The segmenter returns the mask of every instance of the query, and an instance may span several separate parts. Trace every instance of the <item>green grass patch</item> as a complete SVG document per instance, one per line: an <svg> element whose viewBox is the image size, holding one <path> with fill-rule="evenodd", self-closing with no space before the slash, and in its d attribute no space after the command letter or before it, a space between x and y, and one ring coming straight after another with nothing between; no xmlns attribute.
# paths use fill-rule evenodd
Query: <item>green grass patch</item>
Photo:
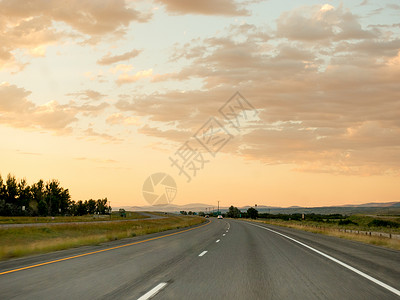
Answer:
<svg viewBox="0 0 400 300"><path fill-rule="evenodd" d="M282 225L287 224L294 224L300 226L315 228L338 229L347 229L365 231L373 231L396 234L400 234L400 216L389 216L367 215L353 215L349 216L345 216L339 219L327 219L321 218L318 220L299 220L279 219L277 218L265 219L269 222L278 224Z"/></svg>
<svg viewBox="0 0 400 300"><path fill-rule="evenodd" d="M88 224L69 224L35 227L8 228L0 229L0 259L4 260L10 258L48 252L86 245L94 245L104 242L164 231L174 229L186 227L204 222L205 218L184 216L169 216L166 218L160 219L140 220L133 222L98 223Z"/></svg>
<svg viewBox="0 0 400 300"><path fill-rule="evenodd" d="M400 233L400 216L389 216L367 215L353 215L346 218L352 221L352 222L357 223L358 226L352 226L352 228L350 229L376 231L385 232Z"/></svg>

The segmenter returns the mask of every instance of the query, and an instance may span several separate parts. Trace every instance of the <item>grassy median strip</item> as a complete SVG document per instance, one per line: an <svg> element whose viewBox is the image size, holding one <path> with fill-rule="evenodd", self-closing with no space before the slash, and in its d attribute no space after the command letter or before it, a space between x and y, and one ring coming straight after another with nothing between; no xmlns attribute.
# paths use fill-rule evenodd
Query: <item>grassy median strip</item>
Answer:
<svg viewBox="0 0 400 300"><path fill-rule="evenodd" d="M374 236L367 235L348 232L345 232L344 229L350 229L354 230L356 228L353 226L349 226L350 228L334 225L335 224L322 225L318 223L296 221L266 220L259 220L259 222L291 228L302 230L319 234L324 234L330 236L338 237L374 245L382 246L391 249L400 250L400 239L391 239L386 237ZM374 228L374 230L387 233L388 229L383 227L384 228ZM372 230L367 228L357 228L360 230ZM397 234L398 230L395 231ZM338 231L341 229L343 231Z"/></svg>
<svg viewBox="0 0 400 300"><path fill-rule="evenodd" d="M50 223L73 222L79 222L102 221L118 220L137 219L144 219L149 217L141 214L142 213L132 212L127 212L125 217L120 216L118 213L113 213L111 217L108 215L96 215L74 216L57 216L53 217L49 216L45 217L34 217L12 216L8 217L0 216L0 224L15 224L38 223Z"/></svg>
<svg viewBox="0 0 400 300"><path fill-rule="evenodd" d="M66 249L86 245L94 245L109 241L164 231L172 229L182 228L202 223L205 219L204 218L188 216L170 216L161 219L143 220L111 223L75 224L70 224L35 227L9 228L0 229L0 259L4 260L9 258L20 257L33 254L43 253Z"/></svg>

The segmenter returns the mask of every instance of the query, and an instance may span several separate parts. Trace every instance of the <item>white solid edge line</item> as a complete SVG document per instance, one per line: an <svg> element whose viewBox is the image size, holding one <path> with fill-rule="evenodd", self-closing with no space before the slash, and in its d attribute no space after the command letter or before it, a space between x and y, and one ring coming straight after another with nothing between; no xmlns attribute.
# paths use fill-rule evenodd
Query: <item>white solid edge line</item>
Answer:
<svg viewBox="0 0 400 300"><path fill-rule="evenodd" d="M203 256L209 251L203 251L203 252L199 254L199 257Z"/></svg>
<svg viewBox="0 0 400 300"><path fill-rule="evenodd" d="M220 239L219 239L215 241L217 242L216 243L220 242Z"/></svg>
<svg viewBox="0 0 400 300"><path fill-rule="evenodd" d="M249 224L272 232L282 236L299 244L325 257L350 270L371 281L386 289L395 294L400 297L400 290L398 290L379 280L374 278L371 276L355 268L339 260L312 247L286 235L268 228L259 225L248 223Z"/></svg>
<svg viewBox="0 0 400 300"><path fill-rule="evenodd" d="M149 299L153 297L162 289L168 284L164 282L162 282L142 296L137 300L145 300Z"/></svg>

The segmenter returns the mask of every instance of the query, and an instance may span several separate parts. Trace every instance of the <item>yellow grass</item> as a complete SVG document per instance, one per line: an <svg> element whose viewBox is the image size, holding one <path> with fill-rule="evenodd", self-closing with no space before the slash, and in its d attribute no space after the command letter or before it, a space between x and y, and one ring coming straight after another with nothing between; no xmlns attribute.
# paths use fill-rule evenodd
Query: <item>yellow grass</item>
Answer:
<svg viewBox="0 0 400 300"><path fill-rule="evenodd" d="M347 232L339 231L337 227L332 226L328 227L318 226L318 227L307 225L296 224L295 222L285 221L267 220L269 221L259 221L263 223L275 225L292 228L320 234L324 234L330 236L352 240L368 244L371 244L388 248L398 250L400 250L400 239L390 239L385 237L373 236L366 235Z"/></svg>
<svg viewBox="0 0 400 300"><path fill-rule="evenodd" d="M74 216L60 216L50 217L52 216L44 217L32 217L12 216L8 217L0 216L0 224L15 224L38 223L49 223L72 222L78 222L101 221L117 220L138 219L144 219L148 217L136 212L126 212L126 217L122 217L117 213L113 213L110 219L110 215L96 215Z"/></svg>
<svg viewBox="0 0 400 300"><path fill-rule="evenodd" d="M161 219L145 220L109 223L77 224L54 225L50 226L13 228L0 229L0 259L4 259L60 250L86 245L93 245L108 241L132 237L174 229L186 227L204 222L205 218L184 216L171 216Z"/></svg>

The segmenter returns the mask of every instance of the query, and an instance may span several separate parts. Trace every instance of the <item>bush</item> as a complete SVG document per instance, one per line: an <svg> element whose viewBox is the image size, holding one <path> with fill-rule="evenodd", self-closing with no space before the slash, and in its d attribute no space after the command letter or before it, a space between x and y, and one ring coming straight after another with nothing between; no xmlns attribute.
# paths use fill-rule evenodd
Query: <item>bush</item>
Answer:
<svg viewBox="0 0 400 300"><path fill-rule="evenodd" d="M357 225L359 224L348 219L343 219L345 220L340 220L338 223L338 225Z"/></svg>
<svg viewBox="0 0 400 300"><path fill-rule="evenodd" d="M383 220L377 219L375 219L367 224L369 225L367 226L372 227L382 227L399 228L400 226L400 224L392 221Z"/></svg>

